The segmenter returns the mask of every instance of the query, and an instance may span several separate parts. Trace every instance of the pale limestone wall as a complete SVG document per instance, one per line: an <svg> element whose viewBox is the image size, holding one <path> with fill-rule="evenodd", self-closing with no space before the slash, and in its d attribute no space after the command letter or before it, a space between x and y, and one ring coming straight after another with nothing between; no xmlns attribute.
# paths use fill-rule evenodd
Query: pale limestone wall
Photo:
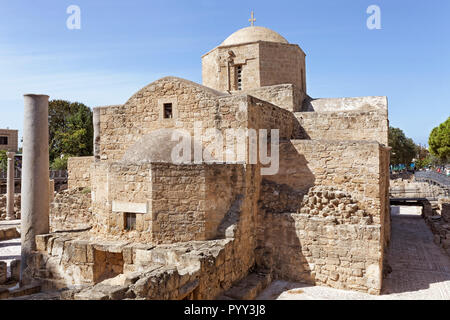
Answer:
<svg viewBox="0 0 450 320"><path fill-rule="evenodd" d="M260 76L261 80L260 85L261 87L288 83L296 85L302 92L306 93L306 77L305 54L298 45L287 44L267 42L260 42Z"/></svg>
<svg viewBox="0 0 450 320"><path fill-rule="evenodd" d="M236 65L242 65L242 90L247 90L260 87L260 60L259 62L260 48L259 43L249 43L230 46L221 46L214 49L202 57L202 81L203 85L224 92L229 91L236 91L237 87L235 69ZM230 60L230 67L228 72L228 60ZM234 56L228 55L231 50Z"/></svg>
<svg viewBox="0 0 450 320"><path fill-rule="evenodd" d="M92 167L94 174L92 189L94 227L94 231L111 234L124 234L125 222L124 212L113 212L113 202L148 204L150 206L152 202L151 164L127 164L119 163L95 162ZM152 214L150 209L147 213L136 213L136 231L129 231L131 238L142 238L143 242L152 240Z"/></svg>
<svg viewBox="0 0 450 320"><path fill-rule="evenodd" d="M388 104L387 97L383 96L366 96L362 97L354 97L332 98L323 98L311 99L305 100L303 106L302 111L330 112L358 111L364 111L377 110L381 112L387 112L387 108Z"/></svg>
<svg viewBox="0 0 450 320"><path fill-rule="evenodd" d="M152 214L154 218L152 229L152 241L156 243L169 243L196 240L206 240L205 231L205 224L206 208L205 195L207 187L206 182L206 169L204 165L190 165L152 164Z"/></svg>
<svg viewBox="0 0 450 320"><path fill-rule="evenodd" d="M130 239L155 243L168 243L188 241L213 239L221 234L218 229L233 205L236 201L238 194L244 196L243 186L244 176L243 165L219 165L215 164L187 165L178 165L163 163L143 163L139 164L127 163L95 163L95 180L93 184L93 208L95 220L95 230L103 234L122 235ZM136 231L124 231L125 212L113 212L113 202L127 203L129 207L133 204L142 204L147 205L147 213L136 213Z"/></svg>
<svg viewBox="0 0 450 320"><path fill-rule="evenodd" d="M164 78L144 88L135 95L123 106L104 107L100 109L100 160L121 160L126 150L137 142L145 135L162 128L185 129L193 135L194 121L202 121L203 129L216 128L222 131L229 128L245 128L247 121L246 113L249 97L243 95L235 96L220 96L214 91L181 79L173 78ZM160 112L161 101L175 101L178 115L175 119L160 119ZM238 112L243 117L237 117Z"/></svg>
<svg viewBox="0 0 450 320"><path fill-rule="evenodd" d="M91 192L82 187L70 189L57 193L53 201L50 205L50 212L49 216L50 230L51 232L68 230L82 230L93 226L93 222L91 204Z"/></svg>
<svg viewBox="0 0 450 320"><path fill-rule="evenodd" d="M277 85L259 88L250 90L246 90L245 93L264 101L271 103L281 108L292 112L301 111L302 100L303 94L295 85L291 84L280 84L282 85Z"/></svg>
<svg viewBox="0 0 450 320"><path fill-rule="evenodd" d="M379 178L385 175L380 170L380 151L379 144L375 142L359 142L355 141L341 142L317 140L293 140L280 142L280 162L278 174L271 176L266 176L265 179L279 184L286 184L291 188L306 193L312 186L325 186L334 187L344 192L350 193L354 199L364 204L363 208L373 215L375 223L380 223L380 195Z"/></svg>
<svg viewBox="0 0 450 320"><path fill-rule="evenodd" d="M261 267L271 267L275 278L311 283L317 285L324 285L340 289L355 290L377 294L381 292L382 257L380 251L380 225L360 225L350 224L336 225L331 223L322 217L312 218L305 214L293 213L282 213L280 214L265 214L263 222L266 226L263 243L264 249L263 254L257 258L260 262Z"/></svg>
<svg viewBox="0 0 450 320"><path fill-rule="evenodd" d="M92 180L92 202L93 224L93 230L102 233L107 233L109 229L110 221L110 214L112 211L112 204L109 195L109 168L110 166L108 162L102 162L98 161L91 164Z"/></svg>
<svg viewBox="0 0 450 320"><path fill-rule="evenodd" d="M384 232L383 237L384 248L387 249L390 242L391 236L391 226L390 203L389 191L390 189L390 173L389 169L390 161L390 150L388 147L380 146L380 162L379 164L380 168L379 170L380 174L379 181L380 185L379 189L380 191L380 220L384 222L383 228Z"/></svg>
<svg viewBox="0 0 450 320"><path fill-rule="evenodd" d="M225 129L255 128L280 129L280 137L285 138L297 137L298 123L294 116L288 111L261 100L243 94L230 96L217 96L212 92L199 85L194 84L175 78L164 78L146 87L129 100L125 105L100 108L100 156L102 160L114 161L121 160L124 156L127 149L136 144L147 134L160 129L168 128L187 130L193 137L194 129L194 122L201 121L203 133L209 128L219 129L225 137ZM158 101L173 100L178 93L177 103L178 115L177 119L160 119ZM207 146L210 142L205 138L202 145Z"/></svg>
<svg viewBox="0 0 450 320"><path fill-rule="evenodd" d="M387 111L379 110L381 111L374 110L370 111L326 112L298 112L294 113L300 124L306 134L306 138L318 140L355 140L376 141L387 146L388 142L388 124Z"/></svg>
<svg viewBox="0 0 450 320"><path fill-rule="evenodd" d="M8 139L8 144L6 145L1 145L0 143L0 150L14 151L14 152L18 151L18 130L2 129L0 129L0 137L7 137Z"/></svg>
<svg viewBox="0 0 450 320"><path fill-rule="evenodd" d="M113 288L114 294L110 295L99 292L97 287L87 288L85 292L75 295L75 299L111 299L135 298L154 299L181 299L189 295L191 299L214 299L244 277L255 264L256 231L255 226L260 179L258 166L239 166L229 165L231 174L227 177L225 167L210 165L211 171L206 175L208 183L214 184L214 189L210 190L209 195L221 188L217 180L213 181L214 174L232 183L226 187L232 191L225 193L229 200L241 195L239 203L225 217L223 227L227 230L220 240L198 241L159 245L126 240L111 242L92 238L90 234L80 236L66 233L36 236L37 251L29 265L35 279L41 279L47 288L61 288L76 284L92 285L104 279L125 272L125 278L134 277L134 281L127 281L119 292ZM215 209L222 210L226 208L226 204L218 203ZM108 285L102 284L103 291ZM173 172L182 172L178 168ZM167 169L163 171L167 176ZM158 164L163 167L168 165ZM172 165L167 166L173 169Z"/></svg>
<svg viewBox="0 0 450 320"><path fill-rule="evenodd" d="M219 54L219 50L215 49L202 56L202 84L207 87L214 88L221 91L227 91L227 72L226 67L221 67L222 64L226 66L226 61L221 61ZM225 82L223 89L220 84L221 77L224 84ZM225 73L225 78L223 77Z"/></svg>
<svg viewBox="0 0 450 320"><path fill-rule="evenodd" d="M300 127L298 122L291 112L274 105L265 101L250 97L250 102L248 108L248 128L257 129L265 129L269 130L274 129L278 129L280 139L285 139L298 138L300 134Z"/></svg>
<svg viewBox="0 0 450 320"><path fill-rule="evenodd" d="M68 160L68 189L78 188L82 187L83 188L91 188L91 178L90 167L93 161L94 161L94 157L90 156L85 157L70 157Z"/></svg>
<svg viewBox="0 0 450 320"><path fill-rule="evenodd" d="M338 142L299 140L292 140L280 144L280 169L277 175L264 177L272 185L265 187L261 197L262 201L261 208L263 212L258 223L266 228L259 233L259 246L265 249L260 249L258 255L259 263L265 267L272 267L277 277L292 280L301 280L342 289L352 289L378 294L381 288L382 265L385 236L386 204L381 201L382 195L386 193L386 176L388 172L386 165L386 149L375 142ZM275 207L274 203L285 204L286 210L281 206ZM273 194L279 194L279 199L273 198Z"/></svg>
<svg viewBox="0 0 450 320"><path fill-rule="evenodd" d="M235 71L237 66L242 66L242 90L246 91L262 87L283 84L292 84L297 86L301 92L301 101L306 93L306 78L305 55L298 45L287 44L261 41L246 43L217 47L202 57L202 84L220 91L234 91L238 90Z"/></svg>

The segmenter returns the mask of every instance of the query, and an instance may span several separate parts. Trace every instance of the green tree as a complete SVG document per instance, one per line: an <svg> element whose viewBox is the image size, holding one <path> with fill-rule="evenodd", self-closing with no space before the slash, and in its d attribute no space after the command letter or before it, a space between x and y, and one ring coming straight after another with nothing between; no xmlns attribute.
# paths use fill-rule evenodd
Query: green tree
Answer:
<svg viewBox="0 0 450 320"><path fill-rule="evenodd" d="M92 111L88 107L81 103L61 100L53 100L49 102L49 146L50 162L52 166L61 168L61 164L67 163L67 160L61 161L61 154L65 159L69 156L87 156L92 155L93 149L93 134ZM54 164L55 161L59 162Z"/></svg>
<svg viewBox="0 0 450 320"><path fill-rule="evenodd" d="M7 158L6 151L4 150L0 150L0 172L2 171L6 172L7 168Z"/></svg>
<svg viewBox="0 0 450 320"><path fill-rule="evenodd" d="M391 164L394 165L402 164L409 165L414 157L416 156L417 151L416 146L414 142L411 138L407 138L402 130L398 128L389 127L389 146L392 148L391 153Z"/></svg>
<svg viewBox="0 0 450 320"><path fill-rule="evenodd" d="M448 162L450 159L450 116L446 121L442 123L437 127L433 129L429 137L429 142L430 151L433 155L437 157L444 163Z"/></svg>

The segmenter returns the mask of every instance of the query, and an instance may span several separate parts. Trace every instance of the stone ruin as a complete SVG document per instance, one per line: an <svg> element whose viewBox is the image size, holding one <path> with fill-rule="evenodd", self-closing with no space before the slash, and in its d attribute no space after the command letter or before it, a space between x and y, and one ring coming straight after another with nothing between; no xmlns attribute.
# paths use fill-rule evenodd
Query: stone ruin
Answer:
<svg viewBox="0 0 450 320"><path fill-rule="evenodd" d="M306 91L305 53L298 45L290 43L274 31L258 26L239 30L202 57L203 85L175 77L162 78L141 89L124 104L94 108L94 157L69 158L69 190L56 195L48 210L44 198L39 210L30 211L22 198L22 243L27 243L22 259L22 281L37 283L44 289L62 289L63 299L252 299L275 278L378 294L381 290L384 252L390 240L388 118L387 97L329 98L312 99ZM274 174L262 176L261 171L268 163L252 162L247 152L241 161L228 162L172 163L171 153L176 143L171 140L173 131L182 130L195 137L206 137L208 128L225 135L228 129L279 130L279 170ZM23 239L24 233L37 221L32 215L51 224L34 229L34 238ZM205 152L208 142L194 139L191 147ZM248 151L252 145L246 137L243 144Z"/></svg>

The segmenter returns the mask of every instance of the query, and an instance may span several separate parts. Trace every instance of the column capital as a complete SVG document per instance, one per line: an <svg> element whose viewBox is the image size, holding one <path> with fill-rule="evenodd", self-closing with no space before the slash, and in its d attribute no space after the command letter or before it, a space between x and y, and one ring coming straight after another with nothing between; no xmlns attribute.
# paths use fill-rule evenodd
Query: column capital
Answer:
<svg viewBox="0 0 450 320"><path fill-rule="evenodd" d="M12 159L15 155L17 153L13 152L6 152L6 154L8 158L8 159Z"/></svg>

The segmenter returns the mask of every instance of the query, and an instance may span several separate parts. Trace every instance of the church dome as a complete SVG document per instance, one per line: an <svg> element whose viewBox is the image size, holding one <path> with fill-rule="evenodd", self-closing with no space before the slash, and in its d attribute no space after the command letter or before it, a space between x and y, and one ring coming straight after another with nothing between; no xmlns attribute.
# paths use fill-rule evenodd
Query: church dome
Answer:
<svg viewBox="0 0 450 320"><path fill-rule="evenodd" d="M264 41L280 43L288 44L289 43L286 39L276 32L270 29L264 27L256 26L250 26L252 27L247 27L239 30L230 35L221 45L222 46L234 45L244 43L260 41Z"/></svg>
<svg viewBox="0 0 450 320"><path fill-rule="evenodd" d="M180 147L180 138L183 137L189 142L191 147L189 159L185 159L188 163L193 161L194 149L203 150L203 147L196 140L190 142L192 138L188 133L181 130L166 128L161 128L153 131L143 136L140 140L130 147L127 150L122 158L122 162L129 162L133 163L150 162L178 163L177 156L182 156L179 154L174 156L172 153ZM171 137L176 137L174 142Z"/></svg>

